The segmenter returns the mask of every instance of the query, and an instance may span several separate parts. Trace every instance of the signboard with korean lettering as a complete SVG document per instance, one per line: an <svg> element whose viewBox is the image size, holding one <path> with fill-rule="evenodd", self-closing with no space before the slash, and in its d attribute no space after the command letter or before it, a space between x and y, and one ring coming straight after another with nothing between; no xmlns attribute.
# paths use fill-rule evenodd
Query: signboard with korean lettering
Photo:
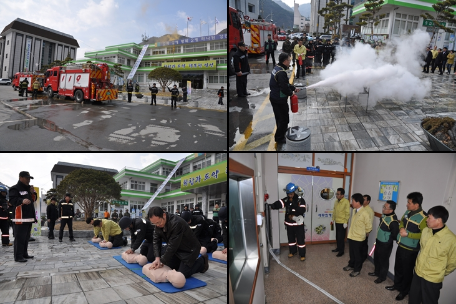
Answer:
<svg viewBox="0 0 456 304"><path fill-rule="evenodd" d="M397 203L398 203L398 195L400 181L394 181L393 182L389 181L380 181L379 190L379 201L383 201L392 200Z"/></svg>
<svg viewBox="0 0 456 304"><path fill-rule="evenodd" d="M424 20L423 21L423 26L425 26L429 27L434 26L434 22L432 20L428 20L426 19ZM440 22L441 25L446 26L446 22Z"/></svg>
<svg viewBox="0 0 456 304"><path fill-rule="evenodd" d="M112 203L112 204L117 205L128 205L128 201L113 200Z"/></svg>
<svg viewBox="0 0 456 304"><path fill-rule="evenodd" d="M163 42L156 42L155 45L157 47L174 45L178 45L192 43L203 42L207 42L226 39L228 38L228 34L221 34L217 35L213 35L192 38L180 39L171 41Z"/></svg>
<svg viewBox="0 0 456 304"><path fill-rule="evenodd" d="M187 71L196 70L216 70L216 61L214 60L210 60L206 61L199 61L177 62L172 62L162 63L162 67L167 67L176 70L183 70Z"/></svg>
<svg viewBox="0 0 456 304"><path fill-rule="evenodd" d="M227 161L221 162L203 169L193 172L181 177L181 191L185 191L209 185L227 181Z"/></svg>

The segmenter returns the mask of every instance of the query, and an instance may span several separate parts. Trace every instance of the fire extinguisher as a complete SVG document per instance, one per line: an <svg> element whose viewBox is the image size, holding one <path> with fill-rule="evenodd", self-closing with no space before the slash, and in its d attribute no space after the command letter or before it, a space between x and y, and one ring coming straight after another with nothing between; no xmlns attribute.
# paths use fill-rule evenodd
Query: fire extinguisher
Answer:
<svg viewBox="0 0 456 304"><path fill-rule="evenodd" d="M293 94L290 99L291 105L292 114L293 113L297 113L298 111L298 99L297 95Z"/></svg>
<svg viewBox="0 0 456 304"><path fill-rule="evenodd" d="M303 56L299 55L299 65L302 66L302 57Z"/></svg>

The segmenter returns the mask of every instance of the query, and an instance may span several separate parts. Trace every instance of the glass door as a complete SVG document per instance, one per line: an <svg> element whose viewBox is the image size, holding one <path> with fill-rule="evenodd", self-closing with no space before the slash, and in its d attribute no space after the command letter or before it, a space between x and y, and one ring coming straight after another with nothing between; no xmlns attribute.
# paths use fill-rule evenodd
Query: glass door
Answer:
<svg viewBox="0 0 456 304"><path fill-rule="evenodd" d="M317 241L324 241L335 240L335 225L331 225L331 221L334 204L336 197L337 188L343 188L343 178L338 178L318 176L313 176L313 186L312 222L312 229L311 233L312 237L312 242Z"/></svg>

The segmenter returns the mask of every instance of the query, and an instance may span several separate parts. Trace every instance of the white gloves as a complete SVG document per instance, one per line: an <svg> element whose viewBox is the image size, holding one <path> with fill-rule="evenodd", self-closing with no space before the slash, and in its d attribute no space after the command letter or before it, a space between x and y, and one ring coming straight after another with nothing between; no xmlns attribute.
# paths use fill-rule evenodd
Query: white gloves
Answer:
<svg viewBox="0 0 456 304"><path fill-rule="evenodd" d="M347 228L347 223L344 223L343 225L344 229Z"/></svg>

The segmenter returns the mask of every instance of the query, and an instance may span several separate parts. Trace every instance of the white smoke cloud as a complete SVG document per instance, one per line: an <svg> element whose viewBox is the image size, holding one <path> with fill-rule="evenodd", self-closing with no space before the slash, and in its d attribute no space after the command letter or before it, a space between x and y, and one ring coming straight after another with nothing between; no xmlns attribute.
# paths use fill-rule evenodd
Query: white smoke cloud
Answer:
<svg viewBox="0 0 456 304"><path fill-rule="evenodd" d="M429 36L425 31L416 30L413 35L408 35L398 40L394 40L377 55L375 49L368 45L358 44L353 48L343 48L337 53L335 62L324 69L321 73L322 81L307 87L307 89L315 88L324 86L333 88L343 96L348 95L356 95L369 87L369 107L375 106L378 101L385 98L392 98L406 102L413 98L422 99L431 92L431 79L420 79L422 60L421 56L429 42Z"/></svg>

